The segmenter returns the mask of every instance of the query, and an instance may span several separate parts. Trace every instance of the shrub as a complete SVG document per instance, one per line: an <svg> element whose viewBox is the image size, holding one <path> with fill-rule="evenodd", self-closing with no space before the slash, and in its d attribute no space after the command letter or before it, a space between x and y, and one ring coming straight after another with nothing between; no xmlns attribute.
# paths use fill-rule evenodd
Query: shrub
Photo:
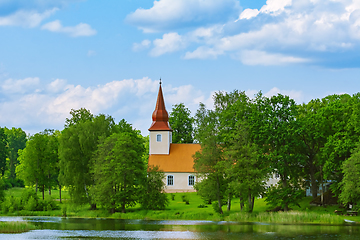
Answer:
<svg viewBox="0 0 360 240"><path fill-rule="evenodd" d="M26 203L25 201L25 204L23 206L24 210L31 211L36 211L37 207L37 201L32 197L34 196L30 196L30 197Z"/></svg>

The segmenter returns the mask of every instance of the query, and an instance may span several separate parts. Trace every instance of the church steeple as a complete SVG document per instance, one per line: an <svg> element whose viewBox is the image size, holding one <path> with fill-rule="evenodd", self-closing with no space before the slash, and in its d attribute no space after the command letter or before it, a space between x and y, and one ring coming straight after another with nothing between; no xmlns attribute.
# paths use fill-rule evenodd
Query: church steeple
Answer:
<svg viewBox="0 0 360 240"><path fill-rule="evenodd" d="M168 122L169 118L167 110L166 112L165 104L162 91L161 82L160 78L160 84L157 99L156 106L154 111L152 115L152 119L153 121L149 129L149 151L150 155L155 154L170 154L170 147L172 140L172 130Z"/></svg>
<svg viewBox="0 0 360 240"><path fill-rule="evenodd" d="M161 82L161 78L160 80L160 84L157 99L156 106L154 111L152 115L152 119L153 121L149 129L147 130L152 131L172 131L172 130L168 122L169 118L168 113L166 110L162 91Z"/></svg>

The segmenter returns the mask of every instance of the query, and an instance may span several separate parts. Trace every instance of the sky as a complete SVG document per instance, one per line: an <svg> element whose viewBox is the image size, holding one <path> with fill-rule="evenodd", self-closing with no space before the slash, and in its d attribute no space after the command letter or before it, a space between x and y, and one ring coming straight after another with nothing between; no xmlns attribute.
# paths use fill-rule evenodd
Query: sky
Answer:
<svg viewBox="0 0 360 240"><path fill-rule="evenodd" d="M356 94L360 88L360 0L157 0L108 0L104 1L88 0L0 0L0 126L21 128L29 134L34 134L45 129L62 129L71 109L87 108L95 115L102 113L113 117L117 123L123 118L146 136L151 123L151 115L154 110L161 77L166 107L169 113L174 104L184 103L194 115L200 102L205 103L208 108L212 108L212 97L215 92L239 90L244 91L250 98L260 91L268 97L279 93L290 96L299 104L306 103L313 99L333 94Z"/></svg>

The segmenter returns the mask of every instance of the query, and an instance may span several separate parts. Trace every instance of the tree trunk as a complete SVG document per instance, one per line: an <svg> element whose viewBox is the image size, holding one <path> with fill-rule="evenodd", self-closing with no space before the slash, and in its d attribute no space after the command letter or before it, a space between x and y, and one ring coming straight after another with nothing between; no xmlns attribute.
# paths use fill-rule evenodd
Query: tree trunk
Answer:
<svg viewBox="0 0 360 240"><path fill-rule="evenodd" d="M248 195L249 210L250 214L253 210L254 204L254 198L251 193Z"/></svg>
<svg viewBox="0 0 360 240"><path fill-rule="evenodd" d="M90 210L96 210L96 208L97 208L95 203L91 203L91 207Z"/></svg>
<svg viewBox="0 0 360 240"><path fill-rule="evenodd" d="M287 187L287 181L283 175L282 178L282 183L285 190ZM284 204L284 212L287 212L289 210L288 205L288 204L286 201Z"/></svg>
<svg viewBox="0 0 360 240"><path fill-rule="evenodd" d="M324 201L324 191L323 180L323 176L322 167L320 167L321 184L321 192L320 190L321 196L321 205L324 207L325 206Z"/></svg>
<svg viewBox="0 0 360 240"><path fill-rule="evenodd" d="M61 185L59 185L59 193L60 203L62 203L61 194Z"/></svg>
<svg viewBox="0 0 360 240"><path fill-rule="evenodd" d="M240 200L240 209L242 212L244 207L243 198L241 196L241 194L239 198Z"/></svg>
<svg viewBox="0 0 360 240"><path fill-rule="evenodd" d="M315 177L316 169L315 165L313 163L312 159L311 159L308 164L310 173L311 190L312 197L313 199L317 197L318 189L318 187L317 182Z"/></svg>
<svg viewBox="0 0 360 240"><path fill-rule="evenodd" d="M223 214L221 201L220 192L220 181L218 175L217 177L217 197L218 201L219 213L222 214Z"/></svg>
<svg viewBox="0 0 360 240"><path fill-rule="evenodd" d="M45 185L42 185L42 198L44 201L44 199Z"/></svg>
<svg viewBox="0 0 360 240"><path fill-rule="evenodd" d="M230 211L231 207L231 194L228 194L228 198L227 207L227 211Z"/></svg>

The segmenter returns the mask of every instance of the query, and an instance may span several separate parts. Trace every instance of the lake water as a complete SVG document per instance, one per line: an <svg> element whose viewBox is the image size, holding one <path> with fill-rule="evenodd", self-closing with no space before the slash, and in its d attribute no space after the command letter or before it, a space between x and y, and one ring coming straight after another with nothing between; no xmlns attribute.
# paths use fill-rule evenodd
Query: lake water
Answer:
<svg viewBox="0 0 360 240"><path fill-rule="evenodd" d="M136 220L98 219L65 218L53 217L0 217L0 221L26 221L34 223L39 229L25 233L17 234L0 234L0 239L8 240L36 239L93 240L126 239L207 239L205 240L226 239L262 240L275 239L284 240L291 239L314 239L347 240L360 239L360 225L354 225L329 226L319 225L287 225L255 223L218 222L206 221L158 221Z"/></svg>

